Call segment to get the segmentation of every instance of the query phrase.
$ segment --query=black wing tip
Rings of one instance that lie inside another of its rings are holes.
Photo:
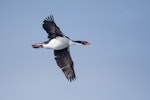
[[[67,77],[68,81],[72,82],[72,81],[76,80],[76,76],[71,77],[73,78],[68,78]]]
[[[44,22],[54,22],[54,17],[55,16],[51,15],[49,16],[46,18],[45,18]]]
[[[67,80],[71,82],[75,80],[76,80],[76,76],[73,68],[71,71],[69,68],[69,73],[66,69],[62,69],[62,71],[63,71],[65,75]]]

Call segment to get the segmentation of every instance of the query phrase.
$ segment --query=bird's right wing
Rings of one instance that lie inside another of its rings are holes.
[[[76,78],[74,68],[73,67],[74,65],[69,52],[69,48],[69,47],[62,50],[54,50],[55,59],[57,63],[57,65],[61,68],[65,75],[68,80],[71,81],[75,79]]]

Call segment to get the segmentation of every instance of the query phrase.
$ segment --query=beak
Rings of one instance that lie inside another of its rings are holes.
[[[92,44],[86,41],[84,44],[85,45],[89,45]]]
[[[86,45],[90,45],[91,43],[88,42]]]

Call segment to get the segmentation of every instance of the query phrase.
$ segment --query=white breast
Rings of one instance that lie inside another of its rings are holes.
[[[47,44],[43,44],[43,47],[46,48],[50,49],[59,50],[63,49],[69,46],[69,41],[72,41],[65,37],[57,37],[53,39]]]

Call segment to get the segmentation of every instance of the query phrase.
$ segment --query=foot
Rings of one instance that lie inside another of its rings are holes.
[[[43,47],[42,44],[38,43],[36,44],[32,44],[32,47],[35,48],[42,48]]]

